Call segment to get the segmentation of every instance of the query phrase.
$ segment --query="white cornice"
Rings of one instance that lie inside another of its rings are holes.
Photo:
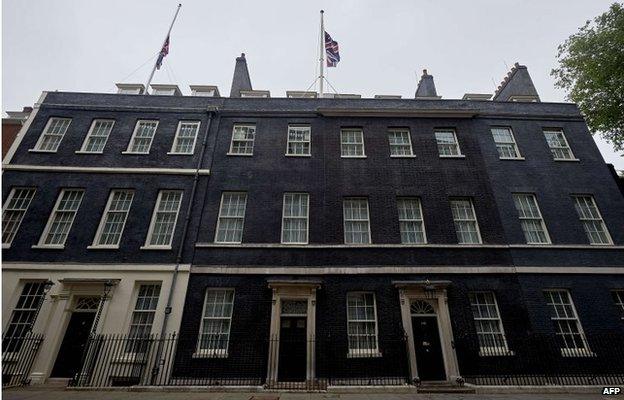
[[[202,169],[198,170],[190,168],[144,168],[122,167],[89,167],[67,166],[34,165],[16,164],[3,164],[3,170],[25,171],[36,172],[60,172],[83,173],[121,174],[145,174],[168,175],[193,175],[198,172],[199,175],[210,175],[210,169]]]

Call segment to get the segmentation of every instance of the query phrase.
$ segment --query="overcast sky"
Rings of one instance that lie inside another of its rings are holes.
[[[312,1],[274,0],[224,1],[185,0],[171,36],[170,53],[163,68],[156,73],[154,83],[177,83],[185,94],[189,94],[188,84],[217,84],[222,94],[228,96],[235,56],[246,53],[254,89],[270,90],[273,96],[284,96],[286,90],[305,90],[314,79],[318,62],[319,9],[325,9],[325,28],[339,44],[342,61],[327,77],[339,92],[361,94],[367,97],[377,94],[400,94],[408,98],[413,97],[417,81],[424,67],[434,76],[438,92],[444,98],[461,98],[465,92],[492,93],[515,61],[526,64],[543,101],[563,102],[565,94],[555,88],[549,71],[556,65],[556,47],[587,20],[607,10],[611,0],[448,0],[320,0]],[[158,0],[3,0],[2,5],[3,36],[2,110],[18,110],[34,103],[42,91],[115,92],[115,82],[145,83],[151,62],[133,72],[158,52],[178,2]],[[624,170],[624,158],[614,152],[611,146],[596,138],[606,160]]]

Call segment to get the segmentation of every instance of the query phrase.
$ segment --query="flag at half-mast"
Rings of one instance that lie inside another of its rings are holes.
[[[158,69],[159,70],[162,64],[164,58],[169,52],[169,44],[170,40],[168,35],[159,54],[156,64],[156,69]]]
[[[334,41],[328,33],[324,31],[325,37],[326,63],[327,67],[336,67],[338,62],[340,61],[339,49],[338,42]]]

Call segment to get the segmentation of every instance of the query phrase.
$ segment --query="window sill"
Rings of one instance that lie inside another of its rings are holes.
[[[481,348],[479,352],[479,356],[482,357],[497,357],[514,356],[516,352],[506,349],[508,348]]]
[[[390,158],[416,158],[416,155],[390,155]]]
[[[506,161],[523,161],[526,159],[523,157],[499,157],[499,160]]]
[[[172,151],[168,152],[167,151],[167,155],[182,156],[192,156],[195,154],[193,153],[189,153],[171,152]]]
[[[286,157],[311,157],[311,154],[285,154]]]
[[[575,158],[567,159],[554,158],[553,160],[557,162],[580,162],[580,159]]]
[[[242,242],[219,242],[215,241],[214,244],[216,245],[233,246],[237,246],[242,244]]]
[[[119,249],[119,246],[117,245],[91,245],[87,246],[88,251],[89,250],[115,250]]]
[[[373,350],[369,351],[370,350],[360,351],[352,351],[350,350],[347,354],[347,358],[375,358],[382,357],[382,353],[377,350]]]
[[[138,152],[126,151],[122,151],[121,154],[126,155],[149,155],[149,152]]]
[[[93,154],[97,155],[99,154],[103,154],[103,151],[96,152],[92,152],[88,151],[79,150],[74,152],[76,154],[81,154],[85,155],[86,154]]]
[[[563,357],[568,357],[566,358],[577,357],[596,357],[596,354],[590,350],[586,349],[581,349],[577,348],[573,349],[569,349],[561,348],[560,350],[562,358]]]
[[[458,154],[460,155],[439,155],[439,158],[458,158],[463,159],[461,158],[466,158],[466,156],[462,154]]]
[[[534,247],[545,246],[549,246],[553,244],[550,242],[538,243],[540,242],[527,242],[526,245],[529,246]]]
[[[304,246],[309,244],[309,242],[280,242],[280,245],[285,246]]]
[[[614,246],[614,243],[589,243],[590,246],[595,247],[609,247]]]
[[[58,151],[54,150],[46,150],[32,149],[28,149],[28,152],[35,153],[55,153]]]
[[[42,245],[36,244],[38,245],[33,245],[32,244],[31,249],[36,249],[55,250],[63,250],[65,249],[65,245]]]
[[[228,352],[226,351],[200,351],[193,353],[192,358],[228,358]]]
[[[364,159],[368,157],[366,155],[356,156],[349,156],[341,155],[341,158],[345,158],[360,159]]]
[[[229,152],[225,154],[228,156],[236,156],[251,157],[253,156],[253,152],[252,154],[234,153]]]
[[[145,245],[140,247],[140,250],[172,250],[172,248],[169,244],[169,246],[153,246]]]

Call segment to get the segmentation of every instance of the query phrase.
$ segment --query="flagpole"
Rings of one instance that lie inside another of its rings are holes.
[[[319,97],[322,98],[323,96],[324,74],[324,65],[325,51],[324,47],[325,42],[324,27],[324,12],[322,9],[320,12],[320,21],[321,26],[320,39],[320,55],[319,62],[320,66],[319,85]]]
[[[178,4],[175,14],[168,31],[161,47],[161,52],[163,47],[164,47],[169,36],[182,4]],[[156,69],[158,64],[158,57],[155,62],[152,70],[145,86],[145,95],[149,95],[149,85],[150,85]]]

